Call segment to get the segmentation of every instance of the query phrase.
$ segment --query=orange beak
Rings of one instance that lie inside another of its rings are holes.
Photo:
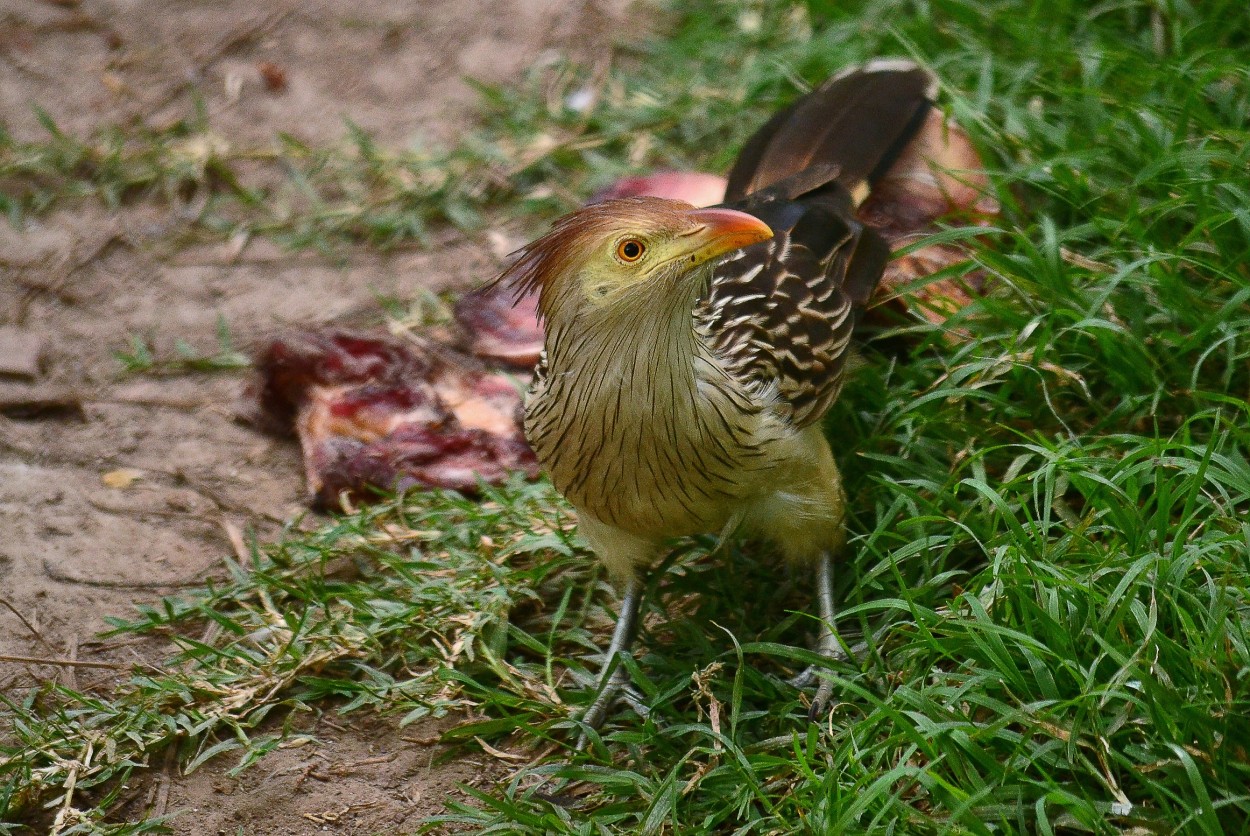
[[[773,233],[769,226],[750,214],[735,210],[721,208],[693,209],[688,216],[701,226],[689,233],[691,250],[686,257],[692,266],[704,263],[719,256],[771,238]]]

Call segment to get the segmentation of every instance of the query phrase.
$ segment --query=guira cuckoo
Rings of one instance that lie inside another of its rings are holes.
[[[539,313],[545,324],[544,352],[525,409],[525,435],[558,491],[575,507],[581,531],[623,591],[621,610],[593,702],[582,721],[595,728],[628,680],[617,656],[629,652],[639,608],[642,576],[672,537],[740,530],[775,542],[784,560],[814,569],[821,627],[818,652],[837,656],[833,584],[834,559],[844,543],[845,498],[835,457],[820,422],[842,388],[854,325],[887,266],[889,249],[879,235],[856,220],[854,211],[924,123],[937,88],[933,76],[910,61],[876,61],[835,77],[773,117],[748,141],[730,173],[726,201],[710,209],[655,197],[618,198],[589,206],[557,220],[549,233],[523,248],[499,279],[538,296]],[[810,716],[822,714],[832,689],[826,679],[815,693]]]

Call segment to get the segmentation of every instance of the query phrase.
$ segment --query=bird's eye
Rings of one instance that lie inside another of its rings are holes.
[[[645,252],[645,245],[636,239],[628,238],[619,242],[616,249],[616,255],[622,262],[631,263],[638,261]]]

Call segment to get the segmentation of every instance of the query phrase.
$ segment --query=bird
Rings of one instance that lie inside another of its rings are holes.
[[[595,697],[580,719],[584,728],[598,728],[629,683],[623,657],[630,653],[646,576],[672,539],[696,534],[746,535],[774,542],[782,561],[815,572],[820,655],[837,659],[841,647],[835,631],[834,567],[846,544],[846,497],[836,459],[821,422],[844,384],[855,324],[886,268],[890,248],[878,234],[855,219],[855,209],[923,126],[938,91],[935,76],[914,61],[880,58],[834,76],[770,118],[745,144],[730,171],[724,202],[707,208],[649,195],[594,202],[555,221],[549,232],[521,248],[495,281],[536,296],[545,331],[542,352],[524,408],[524,433],[552,484],[576,511],[578,528],[621,591],[619,616],[599,674]],[[808,714],[818,719],[832,695],[831,681],[821,678]],[[805,687],[818,679],[810,668],[792,681]]]

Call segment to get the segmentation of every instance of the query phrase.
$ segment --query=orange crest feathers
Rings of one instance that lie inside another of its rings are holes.
[[[581,208],[556,220],[550,232],[514,252],[516,259],[491,282],[492,286],[510,286],[518,298],[536,291],[540,296],[540,317],[546,315],[551,300],[542,300],[560,279],[575,273],[582,267],[598,245],[603,244],[616,235],[638,230],[647,232],[669,228],[680,229],[691,222],[688,214],[694,207],[682,201],[651,197],[632,197],[604,201]]]

